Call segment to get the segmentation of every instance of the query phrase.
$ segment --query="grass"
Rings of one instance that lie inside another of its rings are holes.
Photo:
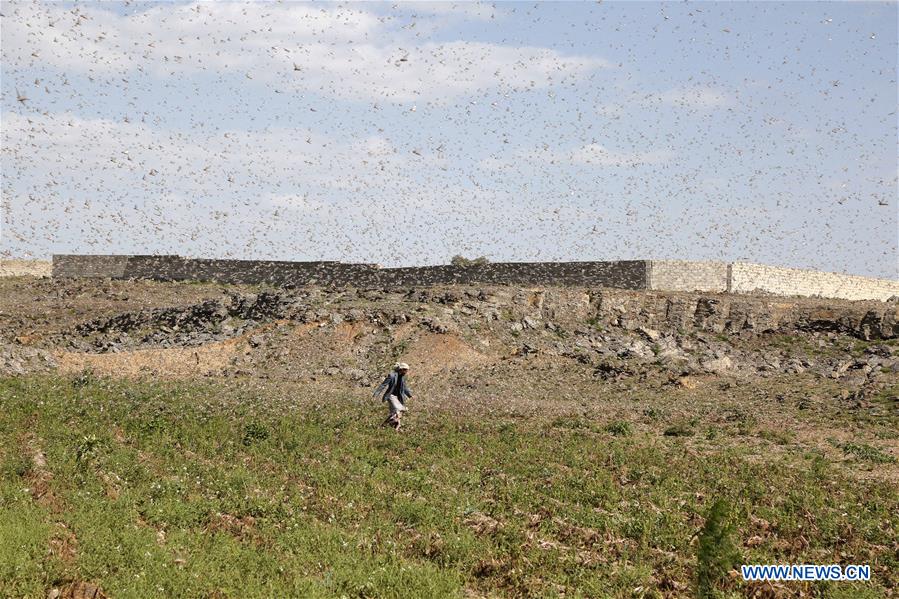
[[[821,358],[840,355],[840,349],[832,342],[827,342],[821,347],[816,341],[804,335],[796,334],[774,334],[765,337],[765,344],[774,349],[778,349],[785,353],[786,357],[797,357],[807,356]],[[863,350],[859,349],[859,353]]]
[[[606,327],[600,318],[596,317],[589,317],[585,322],[592,328],[599,332],[604,332]]]
[[[757,588],[726,575],[737,553],[748,563],[870,563],[873,581],[825,587],[807,583],[786,586],[792,594],[884,597],[899,585],[899,558],[893,548],[899,523],[899,497],[890,481],[850,477],[821,452],[775,453],[763,461],[740,446],[690,436],[697,423],[684,418],[673,437],[621,420],[594,421],[586,417],[471,418],[451,410],[412,414],[405,434],[376,427],[383,415],[369,404],[347,396],[329,397],[323,408],[271,398],[239,386],[213,382],[141,383],[88,377],[26,377],[0,380],[0,596],[46,596],[49,589],[71,581],[95,581],[112,597],[198,596],[419,597],[503,596],[514,597],[660,597],[668,595],[742,596]],[[736,434],[722,425],[718,437]]]
[[[895,463],[896,459],[873,446],[863,443],[846,442],[837,445],[844,451],[846,455],[851,455],[858,459],[858,460],[882,464]]]

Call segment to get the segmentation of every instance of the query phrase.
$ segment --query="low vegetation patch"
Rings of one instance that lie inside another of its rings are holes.
[[[728,427],[712,440],[691,431],[706,431],[690,418],[671,425],[633,409],[636,426],[623,417],[472,417],[462,411],[413,411],[402,434],[380,428],[380,406],[340,394],[292,403],[261,390],[222,382],[127,382],[93,377],[21,377],[0,380],[0,597],[46,597],[51,589],[98,588],[107,596],[324,597],[594,597],[745,596],[757,591],[733,575],[739,563],[870,563],[873,581],[828,586],[782,584],[777,596],[886,596],[899,585],[899,559],[893,549],[899,524],[899,499],[890,480],[852,476],[821,453],[780,451],[762,459],[740,443],[723,443]],[[876,464],[886,455],[864,444],[846,444],[843,451]]]
[[[844,451],[846,455],[850,455],[862,461],[884,464],[887,463],[896,463],[897,459],[873,446],[863,443],[846,442],[837,445]]]

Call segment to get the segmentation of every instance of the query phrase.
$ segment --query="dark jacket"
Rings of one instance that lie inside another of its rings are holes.
[[[382,401],[386,401],[391,394],[396,395],[401,403],[405,404],[405,397],[411,398],[412,394],[411,390],[406,383],[405,375],[402,380],[401,389],[397,390],[395,389],[397,382],[398,372],[391,372],[373,393],[373,397],[383,392]]]

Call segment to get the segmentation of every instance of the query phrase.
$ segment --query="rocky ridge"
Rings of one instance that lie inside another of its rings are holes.
[[[182,348],[206,349],[229,343],[232,353],[218,372],[223,375],[252,375],[297,378],[324,376],[344,377],[361,384],[370,384],[385,362],[415,349],[419,360],[461,366],[459,355],[472,357],[463,366],[473,368],[502,361],[541,359],[585,369],[600,380],[617,380],[661,371],[676,380],[695,374],[762,377],[805,372],[846,382],[851,389],[881,389],[885,378],[899,372],[899,307],[895,303],[776,298],[711,294],[681,294],[600,289],[536,289],[455,287],[414,289],[401,294],[387,290],[272,289],[253,293],[222,288],[220,297],[183,305],[127,310],[70,323],[50,322],[4,333],[0,347],[0,371],[9,374],[54,370],[61,356],[77,354],[111,354]],[[299,331],[311,331],[303,343]]]

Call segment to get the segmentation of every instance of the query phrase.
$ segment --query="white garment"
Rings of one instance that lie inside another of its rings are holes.
[[[391,415],[404,411],[407,411],[407,409],[400,401],[398,397],[394,395],[390,395],[388,399],[389,406]]]

